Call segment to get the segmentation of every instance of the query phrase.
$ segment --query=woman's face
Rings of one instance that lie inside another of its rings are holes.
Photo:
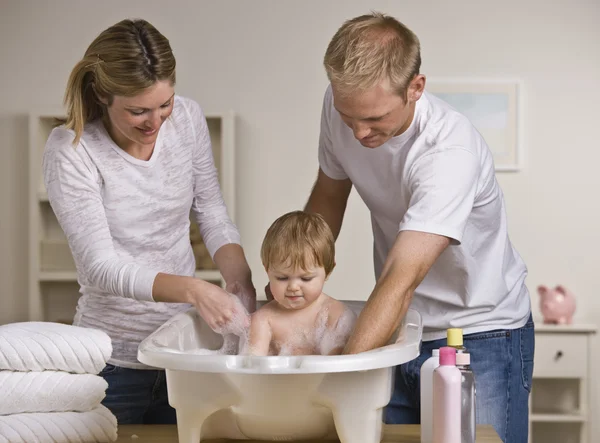
[[[114,96],[112,103],[107,109],[110,127],[109,132],[117,144],[124,149],[133,145],[154,146],[160,127],[172,112],[174,99],[174,86],[168,81],[158,81],[153,85],[134,97]]]

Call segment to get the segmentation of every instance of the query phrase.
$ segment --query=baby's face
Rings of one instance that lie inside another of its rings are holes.
[[[270,283],[270,287],[273,297],[283,308],[295,310],[305,308],[315,301],[321,295],[326,276],[324,267],[312,266],[305,270],[284,265],[277,266],[272,266],[267,272]]]

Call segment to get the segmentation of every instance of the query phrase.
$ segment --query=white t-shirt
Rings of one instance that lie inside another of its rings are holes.
[[[444,338],[448,327],[462,328],[466,333],[523,327],[530,315],[530,297],[524,282],[527,274],[526,266],[509,240],[503,194],[496,179],[492,155],[484,140],[468,119],[440,99],[425,92],[417,103],[413,121],[407,130],[376,149],[365,148],[354,138],[352,130],[343,122],[333,105],[332,91],[330,85],[324,97],[319,148],[320,167],[326,175],[334,179],[350,179],[370,211],[374,238],[374,259],[376,279],[380,276],[387,255],[400,231],[407,230],[427,232],[450,237],[452,243],[439,257],[416,290],[411,306],[422,314],[425,340]]]
[[[113,353],[109,363],[130,368],[148,368],[137,360],[137,349],[140,342],[175,314],[191,307],[187,304],[153,302],[152,289],[155,277],[160,272],[192,277],[195,269],[195,261],[189,238],[190,209],[194,215],[211,257],[222,246],[229,243],[240,243],[239,231],[229,218],[221,193],[206,121],[199,104],[191,100],[176,96],[172,114],[161,126],[152,156],[148,161],[137,159],[119,148],[112,140],[100,120],[87,124],[79,144],[73,147],[74,132],[63,127],[54,128],[45,147],[43,162],[44,179],[50,203],[67,238],[76,264],[81,295],[73,324],[103,330],[112,338]]]

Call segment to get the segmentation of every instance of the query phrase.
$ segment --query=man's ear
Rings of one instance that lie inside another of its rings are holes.
[[[418,75],[414,77],[412,81],[410,82],[407,97],[409,102],[415,102],[419,100],[423,93],[425,88],[426,81],[426,77],[422,74],[418,74]]]

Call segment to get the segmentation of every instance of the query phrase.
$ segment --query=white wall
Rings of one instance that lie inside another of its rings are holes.
[[[424,74],[434,77],[518,77],[524,81],[524,144],[527,164],[523,172],[498,174],[506,196],[512,238],[530,268],[529,286],[533,292],[537,284],[564,283],[578,294],[578,319],[593,320],[600,314],[595,275],[600,234],[596,228],[600,211],[593,190],[599,189],[600,177],[596,170],[600,155],[594,129],[599,119],[600,31],[600,8],[597,2],[581,0],[553,5],[541,1],[489,3],[432,1],[427,4],[389,1],[268,1],[170,2],[98,2],[60,1],[51,7],[43,1],[4,1],[0,16],[1,59],[0,142],[1,153],[0,232],[3,265],[0,269],[3,299],[0,322],[23,318],[25,312],[26,216],[26,113],[29,109],[59,107],[70,69],[99,31],[125,17],[145,17],[170,38],[178,63],[178,93],[196,98],[207,111],[233,109],[238,115],[238,222],[258,286],[265,281],[258,256],[262,237],[269,224],[281,213],[304,205],[317,170],[317,136],[322,94],[327,83],[321,60],[327,43],[339,25],[347,18],[375,9],[393,14],[410,26],[421,38]],[[338,246],[338,266],[327,287],[337,297],[367,298],[373,282],[370,223],[363,205],[354,194]]]
[[[145,17],[170,38],[178,63],[178,93],[196,98],[206,111],[234,110],[238,115],[238,222],[258,287],[265,282],[259,259],[260,242],[269,224],[283,212],[302,207],[316,175],[318,126],[322,95],[327,83],[321,63],[326,44],[343,20],[373,9],[391,13],[412,28],[421,38],[424,74],[435,77],[518,77],[524,81],[524,143],[527,167],[519,174],[498,174],[507,200],[511,236],[530,269],[528,284],[532,293],[537,285],[563,283],[576,293],[578,301],[577,321],[596,322],[600,314],[597,252],[600,245],[599,222],[600,154],[597,131],[600,120],[600,5],[594,0],[548,2],[540,0],[492,2],[470,1],[401,2],[397,1],[198,1],[69,1],[47,2],[4,0],[0,1],[0,159],[0,260],[0,323],[24,319],[26,314],[26,122],[23,116],[30,108],[59,106],[70,69],[97,33],[124,17]],[[354,195],[338,245],[338,266],[328,285],[329,292],[340,298],[367,298],[373,283],[370,223],[362,203]],[[537,297],[533,293],[534,309],[537,315]]]

